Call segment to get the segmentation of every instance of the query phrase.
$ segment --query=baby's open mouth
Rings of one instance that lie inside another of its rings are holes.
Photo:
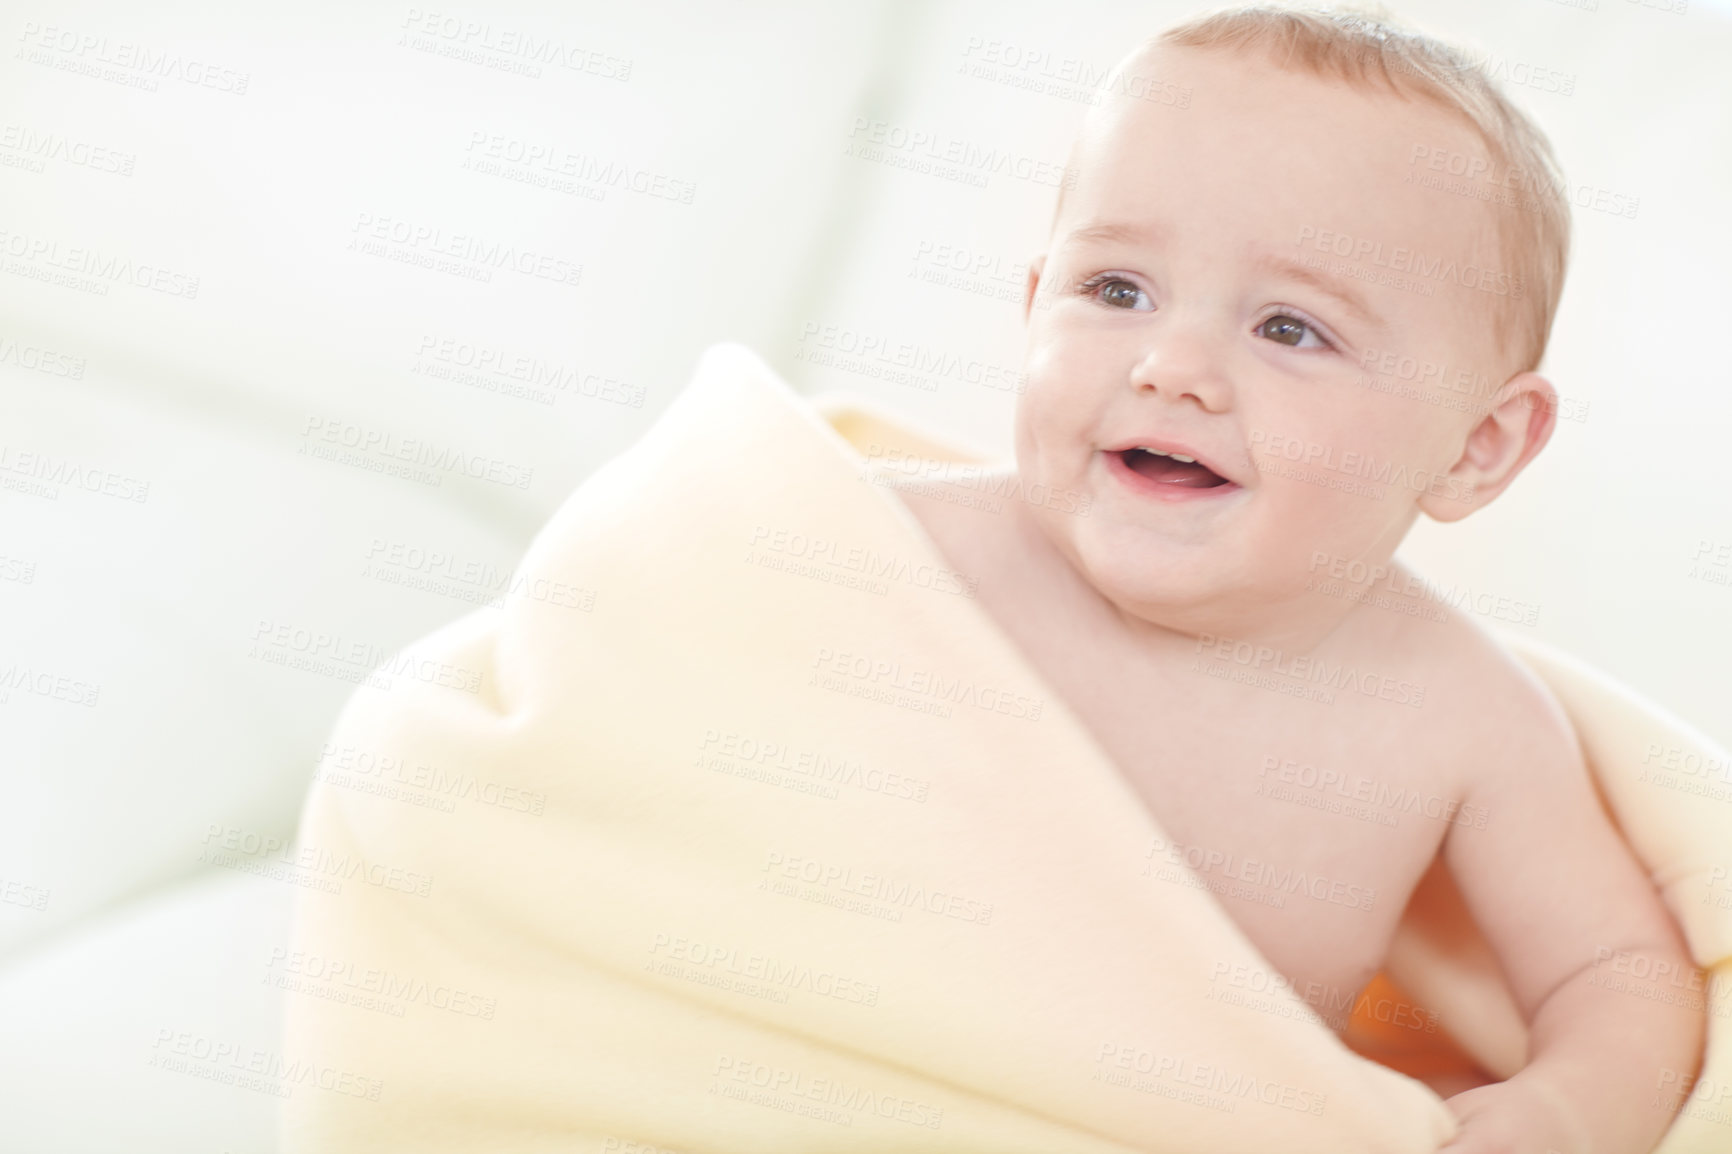
[[[1141,448],[1129,448],[1118,453],[1128,468],[1142,476],[1163,484],[1191,488],[1211,488],[1231,483],[1199,462]]]

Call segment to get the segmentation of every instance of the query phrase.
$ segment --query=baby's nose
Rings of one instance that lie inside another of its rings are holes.
[[[1210,412],[1223,411],[1231,405],[1232,384],[1222,368],[1222,349],[1200,334],[1175,327],[1151,336],[1149,344],[1130,372],[1129,385],[1139,393],[1152,395],[1176,402],[1191,400]]]

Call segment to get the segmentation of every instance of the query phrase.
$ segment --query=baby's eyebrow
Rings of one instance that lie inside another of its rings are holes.
[[[1151,224],[1141,226],[1112,221],[1103,221],[1078,227],[1071,231],[1065,239],[1072,244],[1094,241],[1116,242],[1130,244],[1158,243],[1166,237],[1167,229]]]
[[[1368,326],[1377,327],[1382,326],[1382,319],[1370,308],[1361,295],[1344,283],[1312,267],[1286,257],[1266,253],[1254,258],[1255,267],[1305,284],[1331,297]]]

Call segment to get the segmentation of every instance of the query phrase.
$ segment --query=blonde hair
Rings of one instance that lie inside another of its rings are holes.
[[[1537,368],[1544,354],[1562,290],[1570,240],[1570,207],[1565,184],[1549,143],[1535,124],[1503,95],[1489,75],[1459,49],[1422,34],[1393,27],[1388,13],[1251,5],[1219,10],[1166,29],[1131,55],[1160,44],[1197,48],[1262,49],[1277,66],[1344,81],[1357,87],[1417,97],[1467,120],[1487,148],[1493,164],[1521,177],[1522,202],[1498,212],[1497,234],[1504,261],[1522,286],[1521,297],[1494,309],[1493,332],[1500,348],[1514,355],[1518,372]]]

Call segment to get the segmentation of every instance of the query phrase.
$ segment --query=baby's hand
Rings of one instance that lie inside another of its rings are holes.
[[[1589,1146],[1551,1103],[1531,1088],[1513,1081],[1490,1084],[1452,1096],[1445,1103],[1455,1114],[1461,1126],[1455,1139],[1440,1149],[1437,1154],[1584,1154]]]

